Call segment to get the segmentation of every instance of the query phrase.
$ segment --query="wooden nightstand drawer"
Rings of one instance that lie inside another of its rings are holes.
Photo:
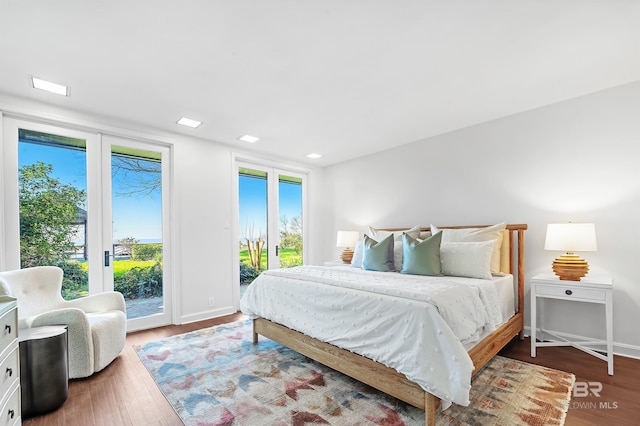
[[[562,284],[554,285],[538,285],[536,287],[536,294],[545,296],[546,297],[554,297],[568,300],[573,299],[581,300],[606,301],[606,291],[602,289],[586,288],[582,288],[575,286],[563,286]]]

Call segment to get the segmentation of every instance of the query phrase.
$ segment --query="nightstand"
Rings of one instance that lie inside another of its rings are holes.
[[[613,375],[614,371],[613,362],[613,308],[612,304],[613,292],[612,278],[608,277],[585,277],[580,281],[572,281],[560,280],[555,274],[539,274],[530,279],[531,297],[531,356],[536,357],[536,348],[552,346],[572,346],[607,362],[609,375]],[[598,341],[570,341],[541,328],[540,331],[548,334],[560,340],[559,342],[536,342],[537,324],[537,316],[536,307],[538,299],[546,298],[586,303],[605,304],[606,340]],[[593,345],[606,345],[606,356],[588,346]]]

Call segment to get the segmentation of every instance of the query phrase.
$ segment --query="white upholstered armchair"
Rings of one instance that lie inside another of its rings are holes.
[[[61,295],[63,272],[61,268],[50,266],[42,266],[4,272],[0,272],[0,294],[7,294],[17,299],[20,328],[50,325],[68,325],[69,378],[87,377],[109,365],[120,353],[124,347],[126,335],[126,309],[123,294],[116,292],[108,292],[96,294],[69,301],[64,300]]]

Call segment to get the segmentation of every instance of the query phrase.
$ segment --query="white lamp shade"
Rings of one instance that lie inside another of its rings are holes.
[[[355,246],[360,234],[358,231],[338,231],[337,236],[337,240],[336,247],[351,248],[355,247]]]
[[[547,250],[553,250],[569,252],[582,251],[597,251],[595,227],[594,223],[566,223],[562,224],[548,224],[544,249]]]

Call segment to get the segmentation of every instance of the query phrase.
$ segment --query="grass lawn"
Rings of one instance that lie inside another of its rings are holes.
[[[122,275],[129,270],[136,267],[145,268],[154,266],[156,262],[155,260],[144,261],[124,260],[114,260],[113,265],[114,273],[114,277],[118,277]]]
[[[152,266],[156,263],[154,260],[144,261],[124,260],[120,260],[116,259],[113,262],[114,277],[119,277],[129,270],[135,267],[143,268]],[[88,270],[88,264],[85,260],[84,262],[78,262],[82,267],[82,268],[86,273]]]
[[[289,266],[302,265],[302,254],[297,252],[292,248],[281,248],[279,252],[280,263]],[[240,261],[250,265],[248,250],[240,250]],[[262,253],[261,258],[262,269],[265,269],[267,264],[267,252],[265,249]]]

